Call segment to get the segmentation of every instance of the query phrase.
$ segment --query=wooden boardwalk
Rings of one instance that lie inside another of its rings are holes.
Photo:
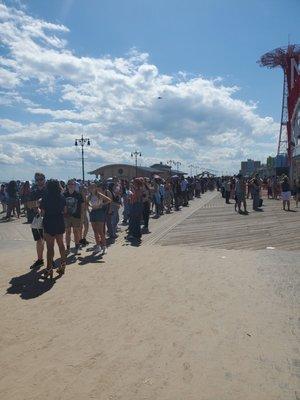
[[[300,250],[300,209],[294,209],[294,201],[292,201],[292,212],[282,211],[282,201],[264,199],[264,205],[261,212],[252,211],[252,200],[248,200],[249,215],[240,215],[234,211],[234,204],[226,205],[224,200],[218,195],[182,221],[164,236],[159,243],[162,245],[192,245],[203,247],[230,249],[265,249],[268,247],[272,247],[283,250]]]

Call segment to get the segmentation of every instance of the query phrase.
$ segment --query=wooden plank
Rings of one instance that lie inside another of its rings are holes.
[[[262,212],[251,211],[251,200],[248,200],[249,215],[245,216],[237,213],[234,210],[233,204],[227,206],[221,196],[213,199],[176,226],[163,237],[159,243],[164,246],[169,245],[186,244],[194,246],[233,249],[264,249],[268,246],[286,250],[300,250],[300,211],[292,212],[282,211],[282,202],[264,198],[264,206]]]

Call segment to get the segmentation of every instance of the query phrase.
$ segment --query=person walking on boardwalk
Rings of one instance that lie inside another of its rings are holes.
[[[50,179],[47,183],[46,188],[47,190],[40,203],[40,207],[43,217],[44,238],[46,242],[47,250],[47,265],[44,271],[44,278],[53,277],[53,268],[54,248],[55,240],[58,246],[60,254],[60,265],[57,270],[58,274],[62,275],[65,273],[66,259],[66,255],[63,237],[65,230],[64,214],[67,212],[66,199],[61,192],[61,188],[58,180]]]
[[[287,206],[287,210],[290,211],[290,206],[291,192],[291,188],[289,180],[290,179],[286,176],[284,176],[283,180],[281,183],[281,194],[283,205],[283,210],[286,210],[286,204]]]

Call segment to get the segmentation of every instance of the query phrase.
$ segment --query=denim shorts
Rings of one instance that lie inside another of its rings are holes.
[[[96,209],[91,211],[90,214],[90,222],[105,222],[106,218],[106,210],[105,210],[101,208],[100,209]]]

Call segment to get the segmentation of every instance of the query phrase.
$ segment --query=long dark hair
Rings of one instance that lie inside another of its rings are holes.
[[[47,191],[47,192],[50,197],[57,198],[60,196],[61,192],[61,187],[59,181],[55,179],[51,179],[47,181],[47,187],[46,185]]]
[[[9,182],[7,186],[7,192],[10,197],[16,197],[17,193],[17,186],[16,181],[13,180]]]

